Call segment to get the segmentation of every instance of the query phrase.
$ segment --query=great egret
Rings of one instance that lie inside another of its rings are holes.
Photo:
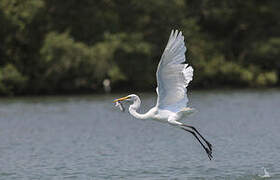
[[[140,99],[137,95],[133,94],[114,100],[115,104],[122,109],[124,108],[121,104],[122,101],[131,103],[129,107],[129,113],[136,118],[141,119],[150,119],[162,122],[165,122],[180,128],[192,134],[199,142],[206,152],[210,160],[212,159],[212,146],[198,131],[195,127],[178,122],[190,114],[194,112],[193,108],[186,107],[188,101],[186,88],[192,79],[193,75],[193,68],[187,64],[183,64],[185,61],[185,56],[186,48],[184,42],[184,37],[181,31],[176,30],[175,33],[172,29],[169,39],[158,66],[156,74],[157,80],[157,86],[156,91],[158,96],[157,100],[157,104],[146,113],[144,114],[140,114],[136,111],[139,109],[141,103]],[[206,147],[200,139],[200,137],[206,143]]]

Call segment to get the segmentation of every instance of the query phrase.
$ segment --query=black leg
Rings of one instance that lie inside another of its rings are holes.
[[[205,147],[204,145],[200,140],[195,133],[195,132],[185,128],[181,127],[182,129],[192,134],[199,142],[206,152],[210,160],[213,158],[212,155],[212,151]]]
[[[212,150],[212,145],[198,132],[195,127],[184,124],[182,126],[190,128],[198,134],[205,142],[210,150],[211,152]]]

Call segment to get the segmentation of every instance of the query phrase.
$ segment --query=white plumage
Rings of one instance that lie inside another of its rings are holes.
[[[167,44],[157,68],[156,76],[157,78],[157,86],[156,91],[158,96],[157,100],[157,104],[145,114],[140,114],[136,111],[140,106],[141,102],[139,97],[134,94],[129,95],[125,97],[114,100],[117,103],[123,101],[132,103],[129,107],[129,113],[135,117],[139,119],[150,119],[162,122],[168,123],[177,127],[179,127],[188,132],[192,133],[202,146],[206,152],[211,161],[212,155],[212,145],[192,126],[181,123],[183,122],[178,122],[190,114],[193,113],[194,109],[187,107],[188,98],[187,97],[187,87],[190,82],[193,78],[193,68],[187,64],[184,64],[186,59],[185,56],[186,49],[184,41],[184,37],[181,32],[175,31],[172,30]],[[206,146],[201,142],[200,137],[206,144]]]
[[[181,64],[185,62],[185,56],[186,48],[184,42],[184,38],[180,31],[179,35],[177,29],[176,32],[172,31],[169,40],[161,58],[160,62],[158,66],[156,75],[157,75],[158,94],[157,107],[163,109],[169,110],[176,113],[182,110],[187,104],[188,99],[186,94],[187,90],[186,88],[192,79],[193,75],[193,69],[191,66],[187,67],[187,64]]]

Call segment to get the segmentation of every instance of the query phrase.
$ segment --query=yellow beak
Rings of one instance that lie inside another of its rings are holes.
[[[120,99],[116,99],[112,102],[123,101],[127,99],[129,99],[129,97],[127,95],[126,97],[118,98]]]

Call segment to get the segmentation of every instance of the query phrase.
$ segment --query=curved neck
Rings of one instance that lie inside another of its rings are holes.
[[[136,112],[140,107],[141,102],[139,97],[137,97],[135,101],[134,101],[132,105],[130,105],[129,109],[129,113],[133,116],[138,119],[145,119],[149,118],[147,116],[147,114],[140,114],[137,112]]]

